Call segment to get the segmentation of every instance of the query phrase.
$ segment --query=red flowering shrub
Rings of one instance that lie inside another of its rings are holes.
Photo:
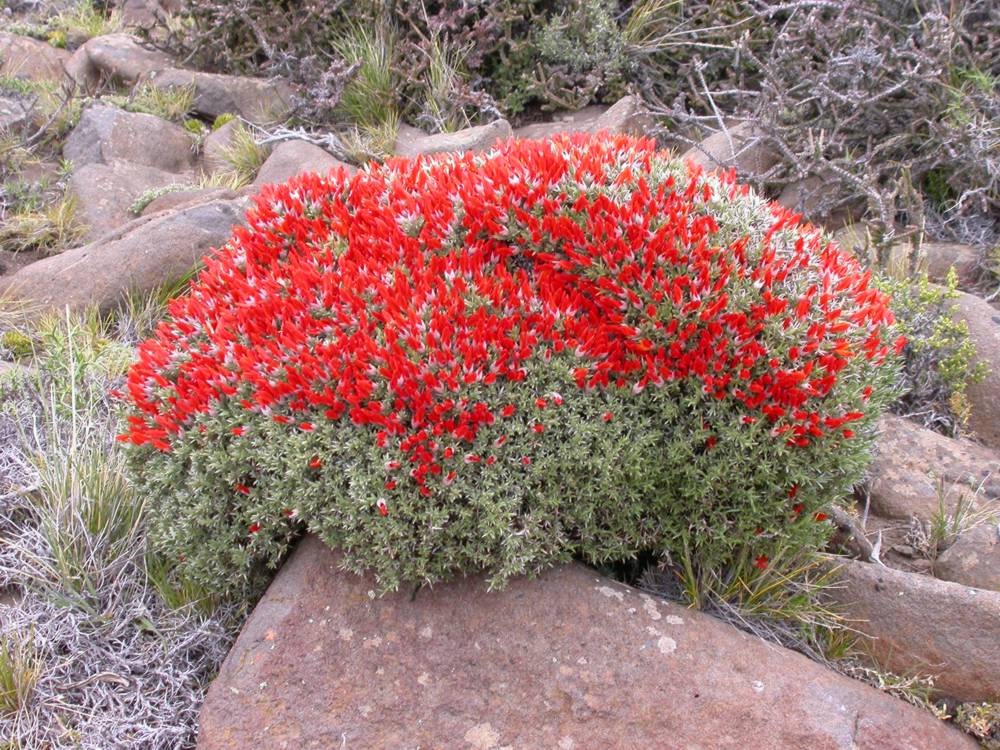
[[[275,564],[292,540],[308,529],[343,551],[346,566],[373,569],[384,587],[486,569],[494,583],[577,555],[592,561],[624,559],[646,550],[669,553],[705,569],[748,558],[761,568],[777,544],[819,545],[826,529],[816,514],[858,480],[870,448],[871,426],[892,390],[891,313],[856,262],[779,206],[769,204],[726,175],[704,175],[644,141],[603,135],[508,144],[490,153],[392,161],[356,174],[309,175],[264,190],[248,222],[214,258],[141,351],[128,379],[130,464],[152,505],[156,541],[202,583],[222,589],[243,584],[262,563]]]

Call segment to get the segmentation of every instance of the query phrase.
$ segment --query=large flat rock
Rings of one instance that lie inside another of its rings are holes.
[[[771,748],[935,750],[976,747],[969,738],[913,706],[831,671],[797,654],[759,640],[707,616],[654,598],[600,576],[579,564],[554,568],[536,580],[516,579],[501,593],[488,593],[482,578],[473,577],[425,590],[374,597],[372,579],[337,571],[338,557],[315,538],[307,537],[287,562],[253,613],[210,690],[202,712],[198,747],[202,750],[249,748],[408,748],[535,749],[658,748],[767,750]]]

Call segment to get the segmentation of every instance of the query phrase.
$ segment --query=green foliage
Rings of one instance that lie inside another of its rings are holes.
[[[0,636],[0,712],[8,714],[17,714],[29,699],[41,674],[41,666],[32,646],[28,641],[27,634],[5,633]]]
[[[228,112],[218,115],[211,124],[212,133],[218,130],[223,126],[237,117],[234,113]]]
[[[193,109],[196,95],[194,84],[174,87],[160,87],[147,83],[138,85],[129,95],[106,97],[109,101],[131,112],[146,113],[174,122],[181,122]],[[194,131],[188,123],[198,121],[184,120],[185,129],[200,135],[201,127]]]
[[[644,552],[665,555],[685,572],[693,602],[710,589],[744,585],[753,571],[821,546],[831,529],[817,514],[849,494],[867,466],[880,412],[896,394],[896,368],[855,355],[839,373],[825,403],[862,413],[848,431],[835,430],[818,441],[790,445],[766,418],[745,420],[738,402],[709,394],[697,380],[673,380],[648,388],[579,388],[572,374],[580,362],[574,351],[536,353],[525,362],[525,380],[464,383],[458,395],[472,404],[512,404],[512,417],[480,425],[475,435],[451,445],[456,474],[436,478],[432,497],[386,482],[389,452],[368,427],[318,416],[307,430],[273,420],[271,412],[248,408],[254,391],[242,386],[207,411],[189,414],[165,453],[146,444],[129,446],[129,466],[143,496],[157,499],[148,509],[159,553],[183,562],[191,582],[210,591],[259,588],[296,539],[308,530],[344,553],[344,565],[353,570],[373,570],[382,591],[413,582],[435,583],[460,573],[487,570],[491,586],[577,557],[596,564],[633,559]],[[746,236],[756,249],[774,219],[765,200],[719,187],[697,210],[711,215],[720,228],[710,242],[723,247]],[[798,345],[809,324],[797,318],[785,327],[775,320],[758,333],[770,352]],[[568,206],[594,184],[578,185],[571,176],[552,189],[567,215],[582,221]],[[733,274],[729,294],[743,310],[753,305],[761,290]],[[680,163],[654,160],[652,184],[686,180]],[[269,225],[283,228],[267,238],[300,237],[299,230],[277,201]],[[323,200],[294,199],[316,231],[324,225]],[[812,281],[791,273],[784,293],[795,299]],[[595,262],[583,271],[591,281],[613,272],[603,262]],[[370,397],[392,404],[393,392],[383,382]],[[531,236],[515,223],[505,235],[513,241]],[[864,326],[847,328],[859,347],[867,334]],[[295,258],[312,259],[313,245],[301,244]],[[489,303],[470,294],[469,313]],[[755,601],[773,603],[765,586]],[[376,509],[381,499],[391,508],[384,518]],[[323,248],[339,255],[332,235]],[[251,352],[235,367],[250,367]],[[783,248],[795,241],[778,233]],[[298,368],[290,350],[288,371]],[[462,233],[445,241],[463,243]],[[675,308],[664,300],[664,315]]]
[[[221,153],[222,158],[229,166],[227,170],[223,170],[230,178],[234,187],[240,187],[252,182],[267,156],[267,151],[258,144],[252,128],[246,126],[241,123],[234,128],[229,142]]]
[[[969,336],[967,323],[952,316],[955,306],[952,301],[957,297],[957,276],[952,269],[944,287],[931,284],[924,273],[909,279],[883,279],[879,285],[892,295],[892,307],[899,328],[909,341],[903,352],[902,385],[904,392],[896,408],[905,413],[914,413],[927,422],[954,434],[966,420],[969,413],[964,391],[968,384],[981,381],[988,373],[984,362],[973,364],[977,352]]]
[[[543,109],[576,110],[594,101],[613,99],[623,95],[630,67],[625,41],[616,20],[617,4],[616,0],[570,0],[558,13],[549,19],[512,60],[508,72],[498,68],[495,75],[503,82],[502,99],[511,113],[516,114],[529,104],[538,104]]]
[[[18,331],[6,331],[0,337],[0,346],[10,351],[15,358],[22,358],[30,356],[33,353],[34,345],[30,337]]]
[[[1000,750],[1000,703],[963,703],[958,706],[955,717],[955,723],[979,741],[984,750]]]
[[[346,7],[330,6],[290,9],[284,5],[252,0],[241,17],[222,0],[202,0],[191,4],[193,31],[182,47],[232,70],[280,68],[287,76],[289,56],[296,56],[303,64],[291,73],[305,83],[311,94],[301,102],[307,111],[321,100],[327,117],[333,112],[366,129],[398,118],[433,131],[449,131],[483,118],[514,115],[531,108],[556,109],[616,99],[635,78],[634,59],[658,47],[656,26],[664,21],[662,3],[642,3],[640,18],[630,21],[630,9],[619,7],[617,0],[503,0],[487,3],[449,0],[429,6],[422,0],[404,0],[388,9],[380,2],[365,0]],[[316,60],[335,60],[327,70],[316,65]]]
[[[345,563],[353,570],[373,569],[384,589],[394,589],[409,581],[440,581],[455,571],[490,567],[492,584],[579,556],[593,563],[629,559],[640,549],[668,549],[688,569],[693,593],[717,581],[737,556],[749,565],[761,555],[778,556],[778,548],[817,548],[830,530],[812,514],[847,494],[864,470],[872,437],[870,418],[861,426],[863,437],[819,449],[790,448],[767,437],[767,426],[725,426],[724,409],[718,408],[717,448],[706,451],[701,395],[664,389],[642,402],[616,391],[581,393],[567,374],[573,362],[554,359],[538,364],[520,388],[486,387],[469,397],[489,402],[499,396],[515,404],[520,414],[532,415],[538,394],[563,393],[566,402],[546,416],[545,436],[534,435],[530,418],[484,429],[468,452],[490,455],[497,440],[532,446],[533,459],[527,467],[511,454],[492,473],[467,472],[439,492],[432,503],[396,496],[388,519],[369,513],[370,500],[388,494],[382,484],[385,456],[362,431],[338,423],[318,424],[314,432],[293,434],[264,415],[251,416],[231,403],[198,420],[168,462],[151,460],[150,450],[133,450],[129,461],[145,495],[171,492],[175,500],[152,508],[152,521],[163,550],[184,555],[193,582],[211,590],[245,585],[248,569],[258,586],[306,528],[348,554]],[[219,500],[233,495],[232,486],[252,481],[253,495],[234,505]],[[797,483],[805,509],[794,515],[787,490]],[[247,529],[258,522],[265,526],[248,541]],[[238,438],[230,431],[236,424],[247,432]],[[606,424],[599,416],[609,410],[615,417]],[[433,533],[413,535],[414,528],[428,527]],[[320,456],[322,468],[309,468],[310,461]],[[251,480],[245,474],[249,464],[257,467]],[[875,382],[883,395],[890,383]]]
[[[397,101],[400,79],[394,66],[396,53],[396,36],[394,31],[385,24],[378,25],[373,29],[360,24],[347,29],[346,33],[333,41],[334,52],[352,66],[357,66],[354,74],[342,91],[338,107],[351,121],[364,128],[373,128],[398,118]]]
[[[64,196],[48,205],[35,208],[24,208],[8,215],[0,228],[0,251],[17,252],[34,250],[47,254],[55,254],[71,246],[82,238],[85,228],[75,217],[75,200],[68,196]]]
[[[144,569],[148,580],[157,592],[165,605],[172,610],[192,609],[204,615],[212,615],[220,600],[204,587],[198,585],[185,576],[170,560],[150,549],[146,554],[144,560]]]
[[[116,10],[108,11],[104,3],[99,5],[90,0],[80,0],[69,5],[67,9],[45,20],[46,35],[50,42],[58,46],[60,41],[64,47],[71,42],[75,47],[91,38],[120,31],[122,27],[122,20],[120,12]]]

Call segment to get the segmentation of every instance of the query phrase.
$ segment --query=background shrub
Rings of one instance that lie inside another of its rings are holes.
[[[198,584],[217,589],[247,586],[262,566],[274,565],[305,529],[344,551],[348,568],[373,569],[384,589],[486,569],[492,584],[577,556],[592,562],[621,560],[649,551],[669,556],[696,578],[741,561],[763,568],[775,549],[815,549],[827,535],[822,509],[846,494],[865,468],[875,421],[892,392],[891,312],[856,261],[829,244],[821,233],[721,175],[702,175],[644,141],[605,135],[510,143],[488,154],[451,155],[372,166],[352,177],[341,171],[266,189],[242,228],[170,310],[170,317],[143,346],[128,379],[130,466],[149,508],[158,548]]]
[[[897,319],[897,326],[908,340],[901,362],[901,399],[893,406],[895,410],[947,434],[956,435],[968,417],[969,405],[964,394],[968,384],[981,381],[987,374],[988,367],[985,362],[974,363],[977,351],[969,336],[967,322],[954,318],[955,300],[958,296],[956,274],[952,271],[945,286],[930,284],[925,273],[904,280],[884,278],[879,286],[892,295],[892,308]]]

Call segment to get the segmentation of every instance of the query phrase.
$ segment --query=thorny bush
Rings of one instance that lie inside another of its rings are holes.
[[[764,568],[774,548],[816,548],[828,534],[823,509],[848,491],[864,470],[877,417],[892,396],[896,342],[886,296],[870,285],[869,274],[816,230],[723,174],[706,175],[642,140],[604,134],[507,143],[486,154],[444,155],[372,165],[351,177],[344,169],[265,188],[247,222],[215,256],[140,352],[127,380],[129,465],[150,507],[156,543],[198,582],[218,589],[251,585],[307,530],[343,551],[346,568],[373,570],[384,590],[485,569],[492,585],[576,556],[592,562],[627,559],[647,550],[667,555],[696,574],[741,560]]]

